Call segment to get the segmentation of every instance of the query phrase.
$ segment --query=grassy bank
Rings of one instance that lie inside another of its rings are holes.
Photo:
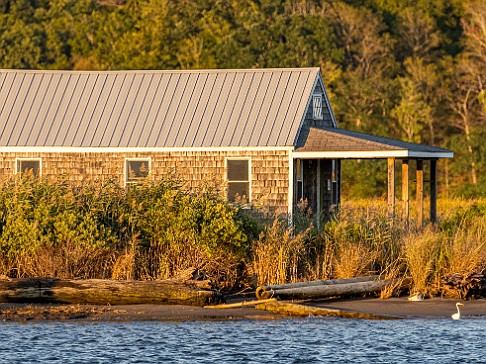
[[[388,277],[397,277],[408,276],[413,279],[409,294],[419,293],[433,295],[445,294],[454,296],[458,293],[445,289],[444,280],[456,273],[467,277],[474,273],[484,273],[486,266],[486,200],[441,200],[439,206],[439,224],[427,224],[423,229],[417,229],[412,217],[408,222],[399,210],[394,221],[388,218],[386,212],[386,201],[364,200],[344,204],[337,218],[327,223],[322,231],[310,228],[289,235],[282,226],[276,225],[267,228],[256,245],[254,260],[255,270],[258,274],[259,284],[275,284],[290,281],[336,278],[346,278],[371,274],[378,274]],[[397,292],[390,289],[381,293],[383,298],[389,297]]]
[[[288,230],[285,222],[277,219],[268,225],[253,217],[250,210],[237,208],[228,204],[217,187],[208,184],[197,190],[185,190],[183,181],[170,179],[122,188],[115,181],[89,182],[74,186],[61,178],[56,180],[36,180],[26,177],[1,181],[0,186],[0,275],[14,277],[105,278],[120,279],[159,279],[172,278],[189,271],[195,279],[207,279],[216,288],[272,284],[314,279],[343,278],[372,274],[382,274],[390,277],[408,275],[414,280],[410,293],[440,294],[444,290],[443,279],[455,273],[465,274],[482,273],[486,267],[486,201],[439,200],[439,223],[418,230],[398,212],[395,221],[386,218],[386,201],[360,201],[344,204],[338,216],[318,230],[310,217],[301,214],[292,230]],[[382,293],[383,297],[394,294],[393,289]]]

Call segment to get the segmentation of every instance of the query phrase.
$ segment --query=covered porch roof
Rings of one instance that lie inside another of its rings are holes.
[[[435,222],[437,215],[437,158],[453,158],[453,152],[446,149],[396,140],[337,128],[308,127],[301,130],[292,155],[293,159],[365,159],[373,158],[388,159],[388,213],[390,217],[394,217],[396,200],[395,189],[395,159],[402,159],[402,198],[407,221],[409,217],[409,159],[416,160],[416,197],[417,223],[420,228],[423,224],[424,174],[424,160],[429,160],[430,206],[430,221]]]
[[[412,143],[336,128],[311,127],[302,129],[296,144],[295,150],[292,154],[295,159],[318,159],[322,158],[331,159],[355,159],[378,158],[408,158],[426,159],[449,158],[453,158],[453,152],[446,149],[431,146]]]

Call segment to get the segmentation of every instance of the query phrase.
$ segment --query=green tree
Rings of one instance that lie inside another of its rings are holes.
[[[411,78],[407,77],[403,77],[399,79],[400,89],[400,103],[392,110],[391,114],[397,121],[397,125],[400,129],[401,133],[407,141],[418,143],[422,142],[421,137],[425,126],[430,123],[431,116],[431,112],[430,108],[424,100],[422,96],[418,91],[415,84]]]
[[[357,71],[363,79],[375,75],[380,75],[391,70],[394,64],[393,56],[391,52],[393,45],[393,41],[387,31],[386,25],[374,14],[369,10],[365,8],[355,8],[340,2],[335,2],[327,15],[336,31],[337,37],[340,41],[339,46],[344,50],[344,69]]]
[[[0,16],[0,66],[3,68],[38,68],[42,58],[42,49],[44,42],[42,28],[36,21],[36,13],[37,9],[33,1],[23,0],[12,0],[6,2],[3,6],[3,12]]]
[[[440,35],[437,29],[434,19],[429,15],[415,8],[406,8],[398,14],[396,25],[398,38],[398,51],[403,58],[409,57],[429,60],[434,57],[432,51],[438,48],[440,44]]]
[[[485,126],[486,118],[486,108],[484,102],[484,96],[486,88],[486,0],[479,0],[467,4],[465,8],[466,16],[463,20],[464,32],[463,44],[464,52],[457,56],[453,65],[447,90],[447,97],[448,105],[453,113],[451,124],[463,134],[464,140],[462,149],[469,156],[466,158],[469,171],[469,177],[467,181],[473,184],[478,184],[479,174],[484,173],[480,168],[480,164],[475,156],[480,146],[475,143],[474,135]]]

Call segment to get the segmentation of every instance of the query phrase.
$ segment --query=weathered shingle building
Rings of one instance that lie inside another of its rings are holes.
[[[327,211],[340,203],[340,161],[344,158],[389,158],[429,160],[452,156],[452,151],[386,139],[339,129],[332,111],[319,68],[284,69],[161,71],[44,71],[0,70],[0,175],[7,176],[30,169],[43,176],[64,175],[74,181],[90,178],[118,177],[121,184],[133,183],[142,178],[156,177],[173,172],[187,180],[192,187],[204,180],[219,180],[225,185],[228,200],[242,195],[253,204],[265,204],[279,213],[292,213],[299,199],[307,199],[313,211]]]

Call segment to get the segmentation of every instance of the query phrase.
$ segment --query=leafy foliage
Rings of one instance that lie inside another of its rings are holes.
[[[186,191],[179,180],[167,179],[159,182],[131,186],[125,190],[113,181],[99,182],[88,182],[75,186],[61,179],[53,180],[38,179],[25,174],[21,177],[0,182],[0,274],[19,277],[30,276],[53,276],[69,278],[159,279],[172,277],[181,271],[191,268],[217,285],[221,282],[235,284],[238,278],[238,269],[246,257],[248,244],[243,223],[238,217],[237,210],[224,201],[216,188],[210,186],[194,191]]]

